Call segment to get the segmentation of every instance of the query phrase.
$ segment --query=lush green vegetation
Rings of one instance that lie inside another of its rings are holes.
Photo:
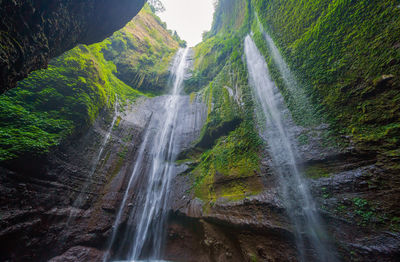
[[[113,75],[115,68],[97,53],[97,46],[90,47],[80,46],[52,61],[48,69],[34,72],[26,79],[20,82],[18,87],[0,97],[0,161],[9,160],[25,154],[38,155],[48,151],[51,146],[57,145],[65,138],[83,127],[84,128],[91,124],[97,116],[100,110],[105,106],[109,108],[113,107],[116,94],[132,98],[139,93],[130,88]]]
[[[194,86],[198,88],[202,88],[218,74],[225,65],[228,59],[236,60],[240,59],[242,55],[241,47],[243,38],[248,32],[249,20],[249,12],[248,1],[244,0],[235,1],[233,5],[231,1],[221,0],[217,4],[212,27],[210,31],[203,34],[203,41],[194,48],[195,54],[195,59],[193,77],[189,81],[189,86]]]
[[[371,202],[363,198],[355,197],[348,203],[342,203],[338,205],[335,211],[336,213],[345,218],[350,220],[354,220],[360,226],[373,228],[374,227],[381,226],[387,218],[385,214],[378,213],[372,205]],[[394,217],[390,220],[391,226],[398,227],[398,222],[396,217]]]
[[[396,0],[379,1],[375,0],[351,1],[347,0],[327,1],[303,1],[301,5],[296,1],[269,0],[271,1],[253,0],[252,2],[263,26],[270,34],[280,48],[291,68],[311,98],[318,111],[329,119],[340,133],[351,135],[358,145],[366,150],[385,150],[398,148],[400,144],[400,78],[400,9]]]
[[[255,128],[253,117],[253,107],[250,90],[247,84],[247,74],[240,58],[231,56],[219,74],[200,92],[208,108],[208,113],[206,123],[203,128],[196,146],[207,150],[196,160],[198,164],[192,172],[194,183],[193,189],[196,196],[203,200],[211,203],[220,198],[231,200],[240,199],[248,195],[258,193],[261,189],[262,185],[255,176],[259,170],[259,166],[262,142]],[[217,183],[222,180],[228,180],[223,183]]]
[[[116,96],[122,106],[129,100],[134,100],[137,96],[146,95],[142,92],[161,92],[161,80],[168,72],[168,65],[179,45],[174,36],[169,33],[149,7],[145,6],[138,16],[123,29],[117,32],[110,38],[100,43],[89,46],[81,45],[53,60],[47,69],[34,72],[27,78],[19,83],[18,87],[0,96],[0,162],[9,161],[26,156],[32,157],[39,156],[49,151],[53,147],[62,143],[66,138],[84,131],[92,124],[102,110],[113,111]],[[124,63],[131,63],[133,71],[125,72],[122,68]],[[139,77],[140,81],[127,81],[133,74]],[[143,84],[150,88],[143,88]]]
[[[396,186],[393,182],[400,169],[400,9],[399,2],[394,0],[368,0],[352,1],[348,0],[316,1],[251,0],[254,10],[252,29],[257,46],[265,56],[272,76],[282,93],[294,119],[299,125],[310,126],[323,122],[330,123],[331,130],[323,134],[327,146],[342,146],[343,140],[354,142],[357,152],[369,153],[369,157],[377,156],[377,165],[385,170],[375,176],[367,173],[364,175],[370,189],[386,190],[387,186],[395,190]],[[351,221],[355,221],[360,226],[390,230],[398,230],[399,215],[390,200],[369,192],[361,194],[350,201],[339,200],[335,210],[330,211]],[[291,95],[283,80],[278,67],[274,62],[266,40],[262,33],[264,29],[273,39],[298,82],[298,87],[309,97],[308,110],[297,95]],[[328,177],[335,173],[334,168],[324,163],[305,167],[304,174],[313,179]],[[326,199],[335,197],[335,193],[330,192],[325,188],[321,188],[321,197]],[[299,138],[300,144],[307,144],[309,134],[302,134]]]
[[[252,178],[257,182],[251,183],[244,178],[253,177],[259,171],[260,153],[262,141],[254,130],[252,123],[246,121],[233,131],[226,136],[222,136],[217,140],[216,145],[202,154],[199,160],[199,163],[192,173],[194,180],[194,185],[193,185],[195,196],[205,201],[212,202],[221,197],[230,200],[242,199],[243,197],[257,193],[261,191],[262,185],[257,178]]]
[[[304,92],[303,88],[289,71],[287,76],[283,76],[273,57],[271,50],[266,42],[264,35],[264,31],[257,19],[253,19],[252,30],[253,33],[252,38],[255,42],[258,48],[265,58],[267,63],[269,72],[272,78],[279,88],[282,95],[283,95],[286,105],[290,111],[292,119],[299,125],[309,127],[317,125],[323,121],[322,117],[318,112],[319,109],[317,104],[313,104],[306,93]],[[285,81],[284,77],[289,78]],[[303,140],[307,138],[303,138]]]
[[[149,6],[145,5],[141,12],[121,30],[115,33],[108,39],[103,42],[104,45],[101,50],[104,54],[106,59],[112,61],[116,66],[116,76],[129,85],[134,88],[144,92],[150,92],[154,94],[159,94],[165,90],[169,76],[169,63],[180,45],[185,45],[184,41],[182,41],[176,33],[166,29],[166,24],[159,19],[151,10]]]
[[[222,135],[226,134],[230,131],[235,129],[246,115],[244,108],[241,102],[241,90],[237,89],[238,85],[246,85],[246,76],[244,71],[237,68],[241,64],[233,64],[227,63],[217,76],[202,91],[203,99],[207,106],[207,119],[202,131],[200,138],[197,145],[203,148],[210,148],[214,143],[215,139]],[[236,78],[230,78],[233,74]]]
[[[217,5],[212,29],[203,35],[203,42],[195,47],[195,61],[193,75],[186,83],[186,91],[191,92],[199,92],[208,106],[208,114],[207,121],[197,145],[208,150],[198,159],[199,163],[193,172],[195,179],[194,192],[202,199],[215,200],[216,195],[214,188],[216,174],[229,174],[229,166],[216,164],[217,159],[223,159],[222,155],[227,153],[247,158],[246,154],[228,150],[229,144],[220,141],[234,141],[237,136],[231,135],[245,126],[254,132],[253,105],[247,101],[242,105],[228,96],[238,91],[240,98],[251,97],[247,84],[247,74],[242,61],[242,42],[244,37],[250,30],[254,32],[253,38],[266,58],[271,74],[279,87],[296,123],[306,126],[314,126],[324,122],[329,122],[333,129],[323,134],[325,146],[342,146],[340,135],[350,135],[360,148],[370,150],[381,150],[382,154],[393,159],[399,156],[400,134],[399,79],[400,65],[400,9],[395,1],[303,1],[301,5],[296,1],[269,0],[233,1],[220,0]],[[272,58],[259,26],[260,25],[273,38],[298,82],[296,87],[301,94],[290,91]],[[308,176],[315,178],[329,176],[329,169],[316,167],[307,169]],[[308,136],[304,134],[298,138],[300,143],[307,144]],[[251,149],[255,157],[257,150]],[[208,145],[202,141],[211,141]]]

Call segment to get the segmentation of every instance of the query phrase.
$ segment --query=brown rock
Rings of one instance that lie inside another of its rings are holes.
[[[104,252],[93,248],[80,246],[76,246],[71,248],[63,254],[59,256],[53,258],[48,261],[51,262],[82,262],[97,261],[101,261],[102,258],[104,254]]]

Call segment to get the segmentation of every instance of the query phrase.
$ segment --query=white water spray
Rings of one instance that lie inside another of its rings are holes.
[[[141,206],[132,209],[129,217],[131,224],[136,224],[136,228],[132,231],[125,232],[122,243],[133,243],[128,254],[128,259],[134,261],[143,256],[144,248],[147,247],[146,256],[151,259],[156,259],[161,256],[162,246],[165,230],[164,230],[171,180],[175,172],[175,166],[174,162],[179,152],[179,147],[183,129],[178,127],[183,124],[184,119],[178,119],[178,113],[184,98],[180,95],[182,90],[185,73],[188,66],[187,57],[190,49],[185,49],[179,51],[175,58],[171,72],[172,86],[171,95],[164,98],[163,108],[159,109],[157,113],[153,114],[136,157],[133,171],[128,183],[120,208],[117,214],[107,252],[103,257],[103,261],[107,261],[110,255],[110,251],[116,239],[118,232],[118,227],[120,224],[133,187],[140,182],[142,190],[137,193],[136,203]]]
[[[272,60],[279,72],[283,80],[285,88],[287,89],[289,97],[293,106],[302,116],[307,121],[311,123],[315,124],[315,121],[318,121],[318,117],[314,109],[309,105],[311,105],[308,97],[304,90],[299,83],[282,56],[280,51],[271,37],[264,29],[259,19],[257,14],[255,14],[256,20],[258,24],[259,29],[263,36],[269,50],[269,54]]]
[[[309,191],[308,186],[298,169],[296,160],[297,150],[289,132],[289,128],[284,120],[284,114],[285,108],[282,97],[273,81],[271,80],[266,62],[249,35],[245,40],[245,52],[250,81],[255,99],[262,111],[265,123],[263,136],[266,140],[273,164],[273,168],[279,177],[281,190],[281,194],[289,216],[294,225],[297,246],[299,251],[300,261],[309,261],[310,257],[322,262],[336,261],[335,257],[329,251],[326,234],[321,224],[317,209]],[[314,254],[306,251],[307,246],[312,246]]]

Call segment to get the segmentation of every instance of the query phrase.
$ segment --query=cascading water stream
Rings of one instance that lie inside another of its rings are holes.
[[[260,32],[261,32],[264,38],[268,48],[270,57],[278,70],[290,97],[291,101],[298,112],[311,123],[315,124],[315,120],[317,122],[315,109],[310,106],[309,98],[304,91],[299,85],[298,82],[285,61],[270,35],[265,31],[263,26],[260,21],[257,14],[255,13],[256,20],[258,24]]]
[[[134,238],[134,245],[130,254],[130,259],[138,259],[141,254],[142,249],[150,230],[150,224],[154,219],[158,220],[154,227],[155,236],[153,241],[151,258],[156,258],[160,255],[162,239],[163,234],[162,229],[165,217],[163,213],[166,209],[167,202],[172,173],[177,155],[178,151],[175,147],[176,143],[175,138],[176,133],[177,117],[179,109],[180,93],[181,93],[187,62],[186,60],[189,48],[182,51],[179,63],[175,64],[173,71],[173,85],[172,94],[165,103],[165,107],[166,117],[163,125],[159,127],[160,132],[156,137],[156,141],[151,149],[152,163],[145,200],[145,204],[141,214]]]
[[[271,53],[271,57],[278,68],[284,81],[288,88],[289,88],[293,91],[301,91],[299,90],[295,90],[296,82],[296,81],[294,77],[286,63],[280,53],[272,38],[270,36],[264,29],[259,19],[257,14],[255,14],[256,19],[260,30],[266,42]]]
[[[245,39],[245,53],[248,69],[250,81],[255,99],[262,113],[265,122],[263,136],[268,144],[268,148],[273,162],[273,168],[279,177],[281,190],[282,199],[286,207],[288,215],[294,226],[297,247],[299,251],[300,261],[310,261],[310,256],[315,260],[324,262],[329,261],[337,261],[330,250],[325,231],[322,227],[316,206],[309,191],[308,186],[298,169],[296,160],[297,154],[296,144],[292,141],[292,136],[289,132],[290,128],[286,125],[284,113],[286,109],[284,105],[282,97],[273,81],[271,80],[266,62],[249,35]],[[309,245],[315,252],[315,255],[305,251]]]
[[[146,250],[146,257],[149,259],[156,259],[160,257],[162,250],[162,246],[171,179],[175,172],[175,161],[179,151],[180,128],[178,128],[182,119],[178,119],[178,113],[181,106],[182,99],[181,92],[186,69],[188,65],[187,58],[189,49],[185,49],[179,51],[175,58],[171,72],[171,79],[172,86],[171,95],[165,97],[162,107],[157,113],[153,114],[146,130],[140,147],[137,154],[132,174],[130,178],[119,210],[114,223],[113,232],[109,244],[107,253],[103,256],[103,261],[107,261],[110,255],[110,251],[117,237],[119,226],[128,202],[130,199],[132,189],[139,182],[142,189],[135,194],[140,200],[136,199],[136,205],[142,205],[132,209],[127,222],[136,226],[134,230],[125,232],[122,243],[132,243],[127,256],[130,261],[134,261],[143,256],[145,246],[151,250]]]

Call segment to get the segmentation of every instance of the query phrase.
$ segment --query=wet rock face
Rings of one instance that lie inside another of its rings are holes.
[[[71,140],[69,144],[48,155],[43,161],[35,164],[41,168],[24,168],[25,173],[13,171],[0,167],[0,261],[57,261],[100,261],[107,247],[107,241],[111,235],[114,222],[135,164],[138,149],[142,141],[144,133],[167,96],[162,96],[151,99],[140,98],[120,112],[114,126],[110,126],[112,122],[111,113],[103,113],[84,136]],[[202,103],[190,102],[189,97],[182,97],[185,101],[183,110],[179,113],[179,117],[188,123],[187,129],[182,130],[181,148],[186,149],[198,135],[203,122],[202,118],[205,107]],[[121,220],[121,228],[125,230],[130,211],[138,207],[138,186],[129,191],[129,198]],[[109,132],[109,139],[105,140]]]
[[[85,136],[76,139],[49,155],[45,162],[35,164],[43,166],[23,174],[0,168],[0,261],[87,261],[100,261],[106,248],[118,210],[131,174],[144,133],[166,96],[149,99],[139,99],[119,114],[114,126],[110,127],[112,117],[106,113],[100,116],[94,125]],[[201,261],[205,262],[224,261],[298,261],[293,230],[279,195],[279,184],[277,178],[269,167],[270,160],[266,152],[260,170],[247,179],[263,184],[263,191],[257,195],[234,201],[219,198],[211,206],[195,198],[191,190],[193,177],[187,176],[191,163],[186,163],[177,168],[179,174],[174,178],[171,193],[171,208],[166,234],[165,259],[172,261]],[[318,141],[312,141],[300,151],[304,160],[300,162],[327,227],[330,236],[334,239],[341,261],[377,261],[399,261],[400,236],[395,217],[399,216],[400,204],[398,190],[400,183],[398,173],[390,172],[372,155],[364,155],[351,149],[340,151],[328,151],[318,146]],[[199,133],[206,107],[187,98],[179,117],[182,121],[188,123],[188,129],[182,130],[181,150],[188,150]],[[140,188],[136,187],[129,191],[129,199],[122,215],[120,232],[133,229],[135,225],[128,223],[130,213],[141,204]],[[127,240],[119,237],[111,252],[115,254],[121,241]],[[111,130],[110,139],[104,143],[104,139]],[[75,202],[78,197],[82,198],[83,202]],[[97,157],[103,144],[103,153]],[[223,178],[219,183],[228,184]]]
[[[351,146],[339,150],[334,148],[323,148],[319,136],[314,136],[307,144],[299,146],[299,167],[307,180],[329,235],[335,247],[335,252],[341,261],[377,261],[399,261],[400,239],[398,220],[400,207],[398,189],[400,183],[398,173],[389,169],[377,156],[358,151]],[[259,175],[262,179],[264,188],[260,194],[238,201],[227,201],[219,198],[211,205],[195,198],[191,193],[190,187],[193,182],[189,176],[181,175],[175,179],[173,203],[167,237],[166,258],[173,261],[178,259],[184,255],[186,261],[299,261],[295,245],[293,229],[289,221],[279,194],[280,189],[275,174],[267,168],[270,164],[270,158],[265,154],[265,158],[262,162],[263,167]],[[305,131],[299,128],[296,134],[300,134]]]
[[[392,219],[399,216],[400,204],[398,190],[399,181],[398,174],[385,169],[372,159],[358,155],[363,160],[349,157],[336,163],[326,160],[325,166],[330,166],[331,170],[327,176],[310,181],[310,185],[319,204],[328,226],[329,230],[336,240],[338,251],[341,255],[343,261],[376,261],[377,256],[380,261],[398,261],[400,257],[400,236],[397,219]]]
[[[52,153],[43,162],[35,164],[42,166],[41,171],[34,174],[30,173],[28,168],[25,174],[4,169],[0,167],[0,261],[46,261],[51,258],[58,256],[54,261],[100,261],[101,248],[106,244],[107,237],[114,220],[114,214],[120,203],[126,181],[129,177],[137,148],[141,141],[141,135],[150,117],[148,111],[138,105],[126,109],[125,113],[120,113],[115,125],[110,127],[112,117],[105,112],[101,115],[87,134],[73,141]],[[111,130],[109,138],[105,143],[104,139]],[[101,147],[105,148],[98,158]],[[83,201],[75,201],[79,196]],[[91,249],[96,246],[100,251]]]
[[[114,32],[121,28],[137,14],[146,0],[86,0],[80,1],[74,0],[70,1],[58,0],[2,0],[0,4],[0,52],[0,93],[14,87],[18,81],[24,78],[32,71],[46,67],[49,59],[59,55],[80,43],[89,44],[103,40]]]
[[[294,239],[291,232],[287,229],[287,222],[281,210],[274,210],[274,207],[267,206],[271,204],[260,199],[244,202],[232,203],[229,208],[226,206],[215,206],[209,214],[205,214],[197,218],[193,218],[184,214],[177,213],[171,214],[168,230],[167,239],[167,244],[165,248],[165,259],[173,261],[202,261],[206,262],[217,261],[297,261],[297,253],[295,247]],[[256,218],[261,218],[258,222]]]
[[[93,248],[84,247],[80,246],[77,246],[70,249],[62,255],[49,260],[49,262],[76,262],[95,261],[101,261],[103,256],[103,252]]]
[[[258,195],[246,197],[242,200],[230,201],[223,199],[218,199],[213,205],[209,205],[194,197],[191,191],[191,179],[184,175],[180,175],[174,180],[172,202],[173,204],[168,226],[167,241],[165,252],[165,259],[173,261],[200,261],[204,262],[221,261],[297,261],[297,252],[295,246],[293,233],[282,203],[279,196],[277,182],[266,165],[267,161],[262,161],[261,174],[254,174],[254,179],[263,184],[264,190]]]

